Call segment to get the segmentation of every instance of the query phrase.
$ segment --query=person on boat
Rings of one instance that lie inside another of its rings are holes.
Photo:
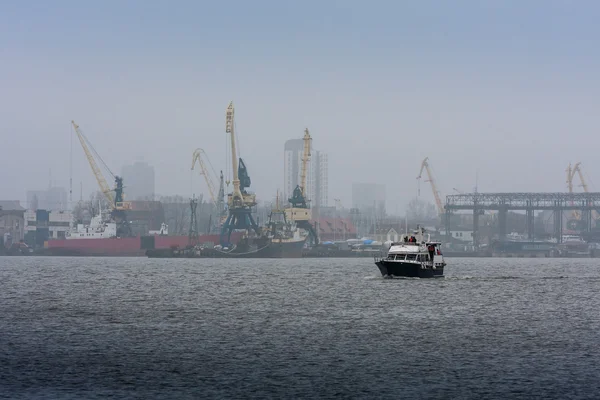
[[[430,260],[433,262],[435,251],[435,246],[431,244],[428,247],[428,251],[430,256]]]

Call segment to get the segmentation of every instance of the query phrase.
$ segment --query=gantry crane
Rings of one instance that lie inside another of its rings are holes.
[[[227,218],[223,224],[221,232],[221,245],[229,247],[231,234],[235,230],[253,230],[256,234],[260,235],[260,230],[252,215],[252,209],[256,204],[256,195],[247,192],[246,189],[250,186],[251,182],[247,169],[243,160],[239,157],[239,164],[236,150],[234,110],[233,102],[230,102],[226,110],[226,133],[230,134],[232,160],[233,186],[232,193],[228,194],[228,214]]]
[[[303,150],[300,183],[294,190],[291,198],[287,199],[293,206],[285,210],[286,218],[291,221],[295,222],[298,227],[307,230],[309,233],[310,239],[313,245],[318,245],[319,241],[318,236],[316,231],[310,222],[312,215],[307,197],[307,174],[308,164],[311,154],[311,144],[312,138],[307,127],[304,132],[303,141]]]
[[[131,236],[131,229],[126,217],[125,210],[131,210],[131,202],[124,202],[124,193],[123,178],[115,175],[98,154],[89,140],[83,133],[78,125],[73,121],[71,121],[78,138],[83,149],[89,164],[96,179],[101,191],[107,199],[111,209],[111,215],[118,224],[117,234],[120,236]],[[92,153],[92,151],[101,162],[110,174],[115,179],[115,189],[111,190],[98,165]]]
[[[444,207],[436,184],[428,162],[428,156],[422,161],[421,168],[419,174],[417,178],[419,181],[422,177],[422,173],[425,168],[428,176],[428,180],[424,181],[430,183],[433,193],[438,211],[439,215],[444,213]]]

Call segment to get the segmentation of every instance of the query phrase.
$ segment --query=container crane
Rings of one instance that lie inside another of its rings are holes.
[[[424,168],[426,171],[428,176],[428,180],[424,181],[430,183],[433,193],[438,211],[439,215],[444,213],[444,207],[436,184],[428,162],[428,156],[422,161],[421,168],[419,174],[417,178],[419,181],[422,177],[422,175]]]
[[[309,232],[310,239],[313,245],[318,245],[319,241],[318,236],[316,231],[310,222],[312,214],[308,204],[309,202],[306,195],[307,173],[308,162],[311,155],[311,145],[312,139],[307,127],[304,132],[303,141],[303,150],[301,172],[300,181],[300,185],[297,185],[293,192],[292,197],[287,200],[293,206],[285,210],[286,218],[287,219],[295,222],[298,227],[304,229]]]
[[[239,157],[239,164],[236,150],[234,110],[233,102],[230,102],[226,110],[226,133],[230,134],[231,150],[232,160],[233,186],[232,193],[228,194],[228,215],[221,229],[221,245],[228,246],[232,232],[237,229],[244,230],[253,230],[256,234],[260,234],[260,230],[252,215],[252,208],[257,204],[255,194],[247,193],[246,188],[250,187],[251,181],[247,169],[243,160]]]
[[[124,210],[131,210],[131,202],[124,202],[124,193],[123,178],[114,174],[98,154],[89,140],[83,133],[78,125],[73,121],[71,121],[89,164],[96,179],[101,191],[108,201],[111,211],[111,215],[118,224],[117,234],[124,236],[131,236],[131,230]],[[111,190],[98,165],[92,153],[92,151],[101,162],[110,174],[115,179],[115,189]]]

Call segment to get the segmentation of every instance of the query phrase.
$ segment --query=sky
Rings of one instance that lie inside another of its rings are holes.
[[[386,183],[388,212],[401,211],[417,193],[417,178],[422,158],[429,157],[441,195],[472,191],[476,182],[480,192],[533,191],[566,191],[566,166],[579,160],[592,190],[600,191],[600,180],[597,156],[600,146],[598,102],[600,90],[599,72],[600,3],[593,1],[426,1],[214,1],[19,1],[0,2],[0,199],[25,199],[26,190],[47,187],[51,178],[54,184],[67,187],[72,174],[74,198],[78,200],[80,181],[85,196],[98,188],[80,145],[74,140],[70,122],[75,119],[112,171],[118,173],[123,165],[140,159],[155,165],[157,193],[168,195],[207,191],[201,177],[189,171],[193,149],[203,147],[216,169],[226,169],[225,110],[229,101],[234,101],[240,152],[252,178],[252,188],[260,199],[270,200],[283,185],[283,148],[285,140],[302,137],[304,128],[310,128],[314,148],[329,155],[329,199],[340,198],[342,206],[351,207],[352,182]],[[421,198],[433,202],[431,190],[422,183]]]

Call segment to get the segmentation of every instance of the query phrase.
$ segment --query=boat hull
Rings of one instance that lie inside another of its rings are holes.
[[[146,255],[150,258],[301,258],[306,239],[295,241],[284,241],[280,242],[276,241],[269,243],[258,244],[256,248],[253,247],[239,246],[232,251],[226,251],[215,249],[205,249],[199,250],[192,248],[181,250],[176,249],[170,250],[161,249],[153,250],[147,250]]]
[[[427,278],[443,277],[443,266],[434,268],[430,266],[423,267],[420,263],[409,263],[394,261],[379,260],[375,263],[378,267],[383,277],[404,277]]]
[[[154,249],[161,250],[177,248],[185,248],[189,243],[189,236],[156,236],[145,236],[118,238],[78,239],[56,239],[47,241],[44,248],[36,252],[36,254],[54,256],[88,256],[107,257],[111,256],[118,257],[142,257],[146,256],[146,251]],[[220,235],[200,235],[198,238],[198,243],[218,243],[220,239]],[[235,243],[242,235],[234,231],[232,235],[232,241]]]

